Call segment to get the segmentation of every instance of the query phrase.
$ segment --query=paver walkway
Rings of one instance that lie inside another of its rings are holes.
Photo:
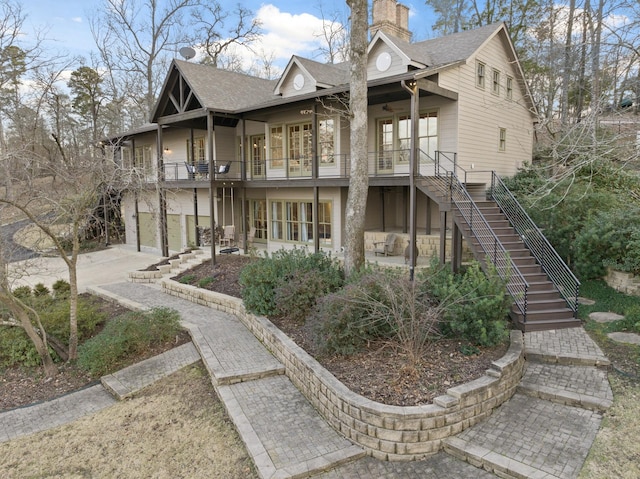
[[[348,441],[329,426],[284,374],[284,368],[234,316],[164,294],[156,285],[116,283],[94,288],[95,292],[116,298],[139,309],[163,306],[177,309],[191,333],[195,348],[185,345],[169,355],[121,371],[105,379],[105,383],[120,396],[124,397],[143,387],[159,375],[171,373],[182,363],[202,358],[217,391],[256,465],[261,478],[317,477],[322,479],[363,478],[479,478],[502,477],[573,478],[577,476],[600,424],[600,412],[611,404],[612,398],[604,370],[597,368],[608,365],[608,361],[582,328],[526,334],[527,369],[517,394],[485,421],[445,441],[445,451],[421,461],[402,463],[383,462],[364,455],[364,451]],[[37,431],[36,423],[48,428],[72,420],[75,413],[89,414],[115,401],[100,385],[88,389],[44,404],[0,414],[0,441]]]

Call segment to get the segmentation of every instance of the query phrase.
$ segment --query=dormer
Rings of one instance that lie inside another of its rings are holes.
[[[371,80],[405,73],[412,69],[419,69],[426,68],[429,64],[412,59],[406,51],[410,49],[410,44],[389,37],[379,29],[370,42],[368,49],[368,56],[367,79]]]
[[[289,62],[274,90],[274,94],[288,97],[305,93],[316,91],[317,87],[317,83],[315,79],[305,67],[299,57],[293,56]]]
[[[274,94],[286,97],[307,93],[347,83],[349,80],[348,63],[334,64],[325,64],[293,55],[275,88]]]

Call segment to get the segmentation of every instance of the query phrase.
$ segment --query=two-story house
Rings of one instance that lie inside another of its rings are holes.
[[[180,60],[172,62],[149,126],[121,135],[122,159],[149,180],[149,189],[123,199],[127,242],[169,252],[197,244],[197,226],[234,225],[237,242],[246,244],[247,234],[270,251],[305,244],[312,250],[340,251],[350,168],[348,103],[349,64],[324,64],[294,55],[278,80],[267,80]],[[443,259],[446,249],[458,263],[462,236],[480,260],[493,251],[493,262],[509,270],[514,297],[525,297],[524,309],[519,306],[520,323],[535,320],[531,308],[534,283],[542,283],[545,275],[527,249],[512,244],[523,234],[503,231],[510,236],[499,242],[490,224],[477,225],[483,203],[476,203],[500,177],[513,175],[521,165],[531,160],[535,109],[505,24],[501,23],[411,44],[407,8],[393,0],[375,0],[368,53],[368,98],[369,190],[366,217],[366,246],[370,249],[389,232],[399,233],[392,252],[401,255],[412,236],[428,256],[432,236]],[[574,324],[574,290],[547,285],[540,290],[563,289],[570,291],[553,306],[566,325]],[[513,274],[513,258],[522,255],[535,264],[536,277]],[[508,221],[493,229],[512,228]],[[451,187],[452,178],[460,188]]]

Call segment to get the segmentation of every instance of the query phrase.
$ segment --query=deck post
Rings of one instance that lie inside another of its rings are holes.
[[[440,211],[440,265],[444,265],[446,261],[446,233],[447,215],[447,211]]]

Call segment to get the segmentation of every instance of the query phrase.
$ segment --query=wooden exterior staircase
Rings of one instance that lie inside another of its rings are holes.
[[[451,172],[436,163],[434,176],[418,176],[416,187],[440,204],[441,210],[450,211],[454,225],[454,235],[458,231],[467,242],[476,259],[484,266],[489,262],[495,266],[496,270],[507,283],[507,289],[514,300],[510,314],[516,326],[523,331],[537,331],[575,327],[581,324],[577,316],[579,282],[522,208],[498,176],[493,172],[491,188],[487,192],[487,199],[472,198],[464,184]]]

